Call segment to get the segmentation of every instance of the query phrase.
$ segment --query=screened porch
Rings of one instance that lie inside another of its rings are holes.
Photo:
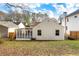
[[[32,28],[23,28],[19,29],[16,29],[16,40],[31,40],[32,36]]]

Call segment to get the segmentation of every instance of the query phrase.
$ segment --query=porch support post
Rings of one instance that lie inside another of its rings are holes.
[[[25,34],[26,39],[27,37],[27,30],[25,30],[26,31]]]
[[[27,31],[27,39],[28,37],[28,29]]]
[[[18,39],[19,37],[19,28],[18,30]]]
[[[25,39],[26,32],[24,28],[24,37]]]
[[[20,37],[20,28],[19,30],[19,39]]]
[[[23,39],[24,37],[24,28],[23,30]]]
[[[16,35],[16,39],[17,37],[17,28],[15,31]]]

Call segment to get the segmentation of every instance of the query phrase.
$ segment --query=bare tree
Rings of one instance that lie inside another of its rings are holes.
[[[18,21],[25,21],[28,25],[30,24],[30,14],[29,11],[26,10],[25,6],[22,4],[20,6],[19,5],[15,5],[15,4],[8,4],[8,3],[6,5],[8,8],[14,7],[15,9],[14,13],[12,9],[10,10],[10,15],[8,15],[7,20],[9,19],[10,20],[16,21],[17,23]],[[20,8],[22,10],[22,14],[18,13],[18,11],[17,8]],[[27,6],[26,7],[29,9]],[[22,6],[21,6],[22,5]]]

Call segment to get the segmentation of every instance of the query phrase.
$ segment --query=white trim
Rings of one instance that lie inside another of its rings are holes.
[[[16,38],[16,40],[32,40],[29,38]]]

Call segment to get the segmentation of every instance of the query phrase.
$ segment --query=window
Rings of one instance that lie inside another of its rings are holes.
[[[37,30],[37,35],[40,36],[41,36],[41,30]]]
[[[59,36],[59,30],[56,30],[56,31],[55,35],[58,36]]]
[[[67,17],[67,22],[69,22],[69,19]]]
[[[77,16],[73,16],[76,18],[77,18]]]

